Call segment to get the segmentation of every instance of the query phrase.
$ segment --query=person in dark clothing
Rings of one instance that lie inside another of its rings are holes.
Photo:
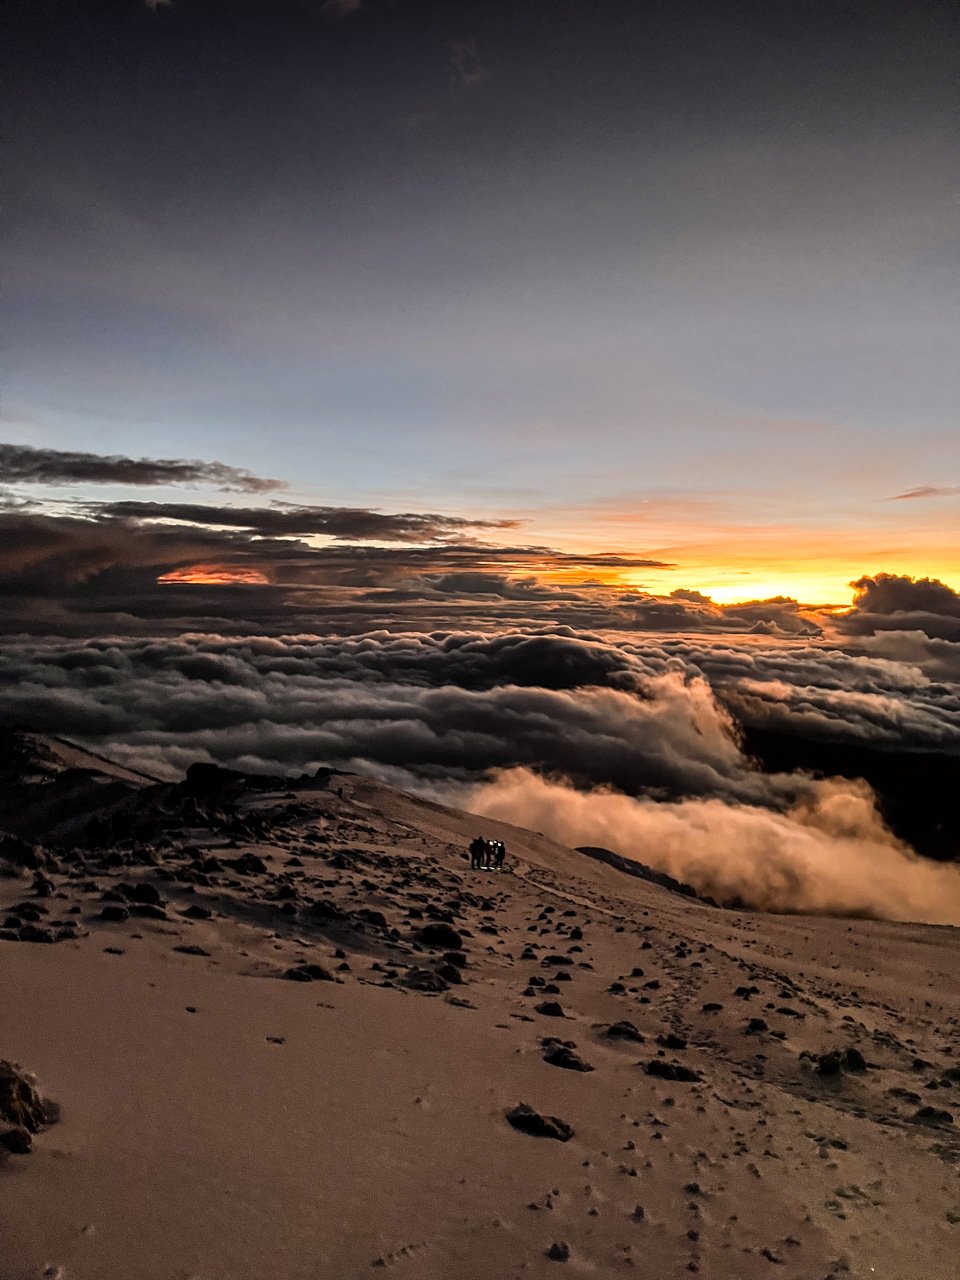
[[[469,846],[471,869],[480,869],[482,865],[482,860],[485,855],[487,844],[480,835],[476,835]]]
[[[502,841],[498,840],[493,842],[494,846],[494,865],[497,870],[502,870],[505,859],[505,846]]]

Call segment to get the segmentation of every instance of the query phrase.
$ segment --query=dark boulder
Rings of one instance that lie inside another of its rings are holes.
[[[401,980],[401,984],[406,988],[427,993],[439,993],[448,989],[448,982],[438,973],[425,968],[411,967],[404,975]]]
[[[10,1154],[29,1154],[32,1149],[32,1135],[26,1128],[18,1127],[0,1133],[0,1149]]]
[[[315,899],[306,909],[309,915],[322,920],[337,921],[346,919],[345,912],[328,899]]]
[[[235,871],[239,874],[246,875],[265,874],[268,869],[266,862],[257,855],[250,852],[246,852],[237,858],[225,860],[224,865]]]
[[[680,1082],[699,1082],[702,1078],[698,1072],[679,1063],[666,1061],[661,1059],[654,1059],[646,1064],[646,1073],[651,1076],[669,1081]]]
[[[122,922],[128,919],[130,914],[128,909],[120,904],[108,903],[101,910],[99,914],[99,918],[104,921],[111,922]]]
[[[594,1067],[579,1056],[572,1047],[556,1041],[546,1043],[547,1051],[544,1055],[544,1062],[555,1067],[581,1072],[588,1072],[593,1071]]]
[[[442,963],[437,968],[437,973],[444,981],[451,985],[462,985],[464,981],[463,976],[459,968],[448,963]]]
[[[562,1007],[558,1002],[552,1001],[545,1001],[535,1007],[535,1011],[543,1016],[564,1018],[566,1015]]]
[[[18,930],[19,941],[42,944],[52,944],[56,940],[54,933],[51,929],[43,927],[30,923],[25,923]]]
[[[289,980],[302,982],[325,981],[336,981],[333,975],[321,965],[313,963],[308,963],[303,965],[293,967],[284,972],[283,977]]]
[[[945,1110],[940,1110],[930,1106],[922,1106],[911,1118],[912,1123],[940,1127],[954,1124],[954,1119],[951,1113]]]
[[[574,1134],[573,1128],[560,1118],[541,1114],[527,1104],[521,1103],[506,1112],[506,1118],[512,1127],[523,1133],[531,1136],[551,1138],[564,1142],[568,1141]]]
[[[369,908],[361,908],[356,913],[357,917],[367,924],[380,929],[386,929],[390,926],[383,913],[377,910]]]
[[[156,886],[149,883],[135,883],[123,884],[119,886],[120,891],[127,900],[133,903],[157,906],[163,906],[165,901]]]
[[[461,949],[463,940],[461,934],[449,924],[441,921],[435,921],[425,926],[418,932],[418,940],[426,946],[451,951],[457,951]]]
[[[56,1105],[43,1098],[36,1086],[34,1079],[17,1064],[0,1059],[0,1120],[31,1133],[36,1133],[44,1126],[54,1122],[57,1117]]]
[[[626,1040],[640,1043],[644,1042],[644,1036],[633,1023],[626,1020],[622,1020],[608,1026],[605,1033],[608,1038]]]

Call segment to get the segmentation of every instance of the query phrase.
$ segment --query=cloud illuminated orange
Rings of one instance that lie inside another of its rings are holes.
[[[263,572],[255,568],[225,565],[200,564],[173,570],[157,578],[157,582],[163,584],[220,585],[266,585],[270,581]]]

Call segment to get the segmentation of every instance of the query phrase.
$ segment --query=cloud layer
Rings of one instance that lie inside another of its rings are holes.
[[[887,741],[899,707],[901,742],[924,731],[916,696],[923,677],[885,659],[789,647],[739,651],[728,645],[637,644],[635,638],[516,632],[370,633],[354,636],[124,638],[73,643],[61,640],[0,644],[0,708],[7,723],[78,737],[129,763],[171,774],[202,758],[249,770],[303,769],[330,762],[368,772],[485,814],[547,831],[568,843],[605,844],[676,875],[717,898],[780,911],[828,911],[960,923],[960,871],[923,862],[885,828],[866,784],[763,771],[743,752],[729,703],[738,699],[757,716],[800,717],[808,734],[817,715]]]
[[[218,462],[177,459],[134,459],[118,455],[105,456],[82,452],[63,451],[0,443],[0,482],[57,485],[81,483],[159,486],[173,484],[208,485],[218,489],[257,493],[274,491],[286,487],[282,482],[256,476],[247,471]]]
[[[448,794],[473,812],[540,831],[568,844],[606,846],[693,885],[698,891],[726,903],[737,902],[776,912],[856,915],[960,925],[960,869],[922,861],[883,826],[866,786],[835,780],[818,783],[800,802],[783,812],[707,798],[662,804],[605,790],[582,791],[523,770],[510,770],[475,788],[454,789]]]

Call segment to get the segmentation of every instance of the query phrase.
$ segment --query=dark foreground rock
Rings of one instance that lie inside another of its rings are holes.
[[[644,1036],[632,1022],[626,1020],[622,1020],[609,1025],[605,1033],[608,1038],[625,1040],[640,1043],[644,1042]]]
[[[521,1103],[505,1113],[506,1117],[511,1126],[520,1131],[531,1136],[552,1138],[564,1142],[568,1141],[574,1134],[573,1128],[560,1118],[541,1114],[527,1104]]]
[[[682,1082],[699,1082],[702,1078],[698,1072],[679,1063],[658,1059],[654,1059],[646,1064],[646,1073],[651,1076],[671,1081]]]
[[[922,1106],[911,1118],[912,1123],[928,1125],[939,1127],[952,1125],[954,1121],[952,1114],[948,1111],[935,1108],[931,1106]]]
[[[428,993],[438,993],[448,989],[448,983],[439,973],[424,968],[414,967],[407,971],[401,980],[402,985],[410,989]]]
[[[314,963],[310,963],[290,968],[282,975],[288,980],[304,982],[321,981],[336,981],[335,976],[322,966]]]
[[[543,1060],[547,1064],[561,1068],[581,1072],[589,1072],[594,1070],[593,1066],[579,1056],[572,1043],[566,1043],[548,1039],[544,1044],[545,1051]]]
[[[418,935],[419,941],[428,947],[451,951],[459,951],[462,946],[462,936],[458,931],[448,924],[443,922],[432,922],[421,929]]]
[[[13,1126],[0,1132],[0,1154],[28,1154],[32,1147],[32,1135],[39,1132],[42,1128],[56,1121],[59,1113],[58,1106],[41,1095],[32,1077],[17,1064],[0,1059],[0,1124]]]

